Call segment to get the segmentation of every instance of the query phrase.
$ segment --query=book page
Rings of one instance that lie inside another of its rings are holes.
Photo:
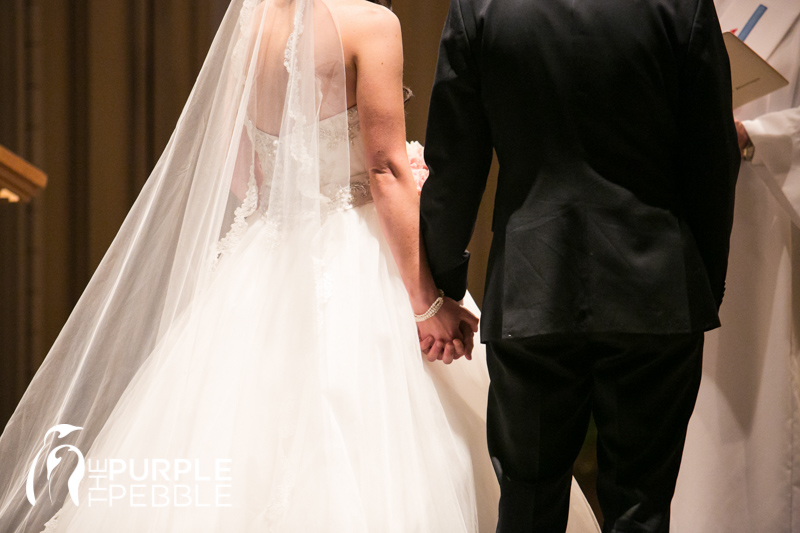
[[[730,32],[726,32],[723,36],[730,61],[733,93],[733,105],[734,109],[786,86],[789,82],[763,59],[737,37]]]

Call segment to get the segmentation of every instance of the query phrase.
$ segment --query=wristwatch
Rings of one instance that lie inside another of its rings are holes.
[[[749,162],[753,160],[755,151],[755,146],[749,138],[747,142],[742,151],[742,160]]]

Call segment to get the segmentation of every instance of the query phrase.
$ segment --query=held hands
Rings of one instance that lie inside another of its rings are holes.
[[[478,318],[472,313],[450,298],[445,297],[442,306],[434,316],[417,324],[421,349],[427,356],[428,361],[433,362],[440,359],[447,365],[464,355],[470,360],[474,344],[474,334],[478,329]]]

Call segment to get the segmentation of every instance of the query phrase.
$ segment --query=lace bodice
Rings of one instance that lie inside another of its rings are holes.
[[[332,118],[320,121],[319,127],[320,173],[320,189],[322,194],[323,208],[329,211],[354,208],[368,203],[373,199],[370,193],[368,176],[357,108],[353,107],[347,110],[348,128],[347,138],[341,129],[334,127]],[[273,174],[278,138],[252,126],[252,138],[263,175],[268,176]],[[350,186],[343,188],[336,184],[326,180],[330,175],[326,173],[326,169],[343,168],[337,160],[343,153],[340,144],[344,142],[349,142],[349,150]],[[262,206],[268,201],[269,189],[269,182],[264,180],[258,195]]]
[[[368,175],[357,107],[346,110],[348,125],[346,137],[341,127],[336,128],[334,119],[342,115],[337,115],[319,122],[320,201],[325,215],[366,205],[372,201]],[[252,168],[244,201],[234,212],[234,220],[229,230],[217,244],[214,255],[213,264],[215,265],[223,254],[235,247],[245,234],[251,220],[260,213],[266,213],[269,201],[270,185],[269,180],[258,180]],[[258,129],[253,123],[248,121],[247,130],[254,147],[262,176],[272,176],[275,166],[278,137]],[[343,167],[338,159],[349,152],[350,184],[342,188],[340,180],[334,180],[330,170]],[[349,150],[343,151],[340,143],[349,143]]]

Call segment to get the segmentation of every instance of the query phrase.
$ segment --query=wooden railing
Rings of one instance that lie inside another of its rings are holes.
[[[27,202],[39,193],[47,184],[47,174],[0,145],[0,202],[6,201],[11,202]]]

